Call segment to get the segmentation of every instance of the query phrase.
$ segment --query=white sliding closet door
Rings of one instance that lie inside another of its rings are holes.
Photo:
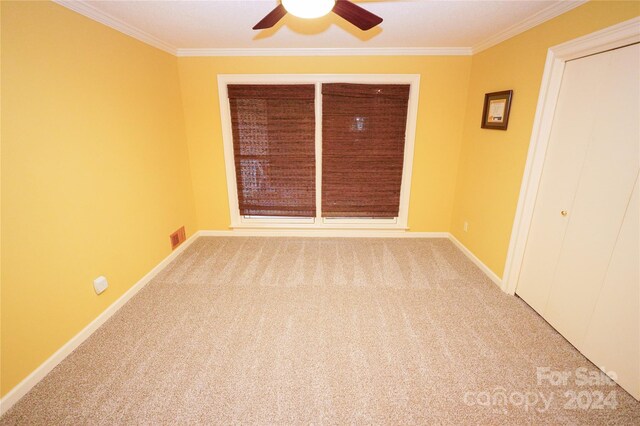
[[[637,178],[631,201],[627,209],[618,240],[614,249],[601,291],[590,319],[582,346],[583,350],[596,365],[614,369],[618,377],[617,381],[638,399],[640,359],[638,355],[638,330],[640,303],[640,269],[638,265],[640,257],[640,246],[637,239],[640,234],[640,221],[638,215],[640,208],[640,184]]]
[[[640,306],[639,208],[637,204],[637,183],[640,166],[640,45],[637,44],[568,62],[565,68],[547,153],[516,293],[529,304],[586,356],[599,366],[617,373],[621,386],[640,399]]]

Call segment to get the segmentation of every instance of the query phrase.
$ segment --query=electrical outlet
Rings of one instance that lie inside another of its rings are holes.
[[[94,287],[95,290],[98,295],[105,291],[107,289],[108,285],[107,279],[103,276],[99,276],[101,277],[96,278],[93,283]]]
[[[468,223],[466,220],[463,225],[463,228],[464,232],[468,232]]]

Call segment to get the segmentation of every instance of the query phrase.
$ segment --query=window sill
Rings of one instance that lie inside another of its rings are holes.
[[[397,218],[387,219],[359,218],[323,218],[319,217],[311,218],[281,217],[251,217],[241,216],[240,219],[233,222],[229,228],[236,229],[321,229],[348,230],[352,229],[359,230],[363,229],[372,230],[391,230],[400,231],[409,229]]]

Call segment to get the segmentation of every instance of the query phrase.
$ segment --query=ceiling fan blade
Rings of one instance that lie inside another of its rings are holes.
[[[259,30],[264,29],[271,28],[287,14],[286,8],[280,4],[276,7],[260,21],[252,28],[255,30]]]
[[[381,23],[383,19],[359,6],[347,0],[337,0],[332,11],[341,17],[362,30],[366,31]]]

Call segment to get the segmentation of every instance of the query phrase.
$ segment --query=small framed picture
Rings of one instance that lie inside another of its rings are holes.
[[[509,116],[513,92],[511,89],[506,91],[495,92],[485,94],[481,128],[491,129],[506,130],[508,125]]]

